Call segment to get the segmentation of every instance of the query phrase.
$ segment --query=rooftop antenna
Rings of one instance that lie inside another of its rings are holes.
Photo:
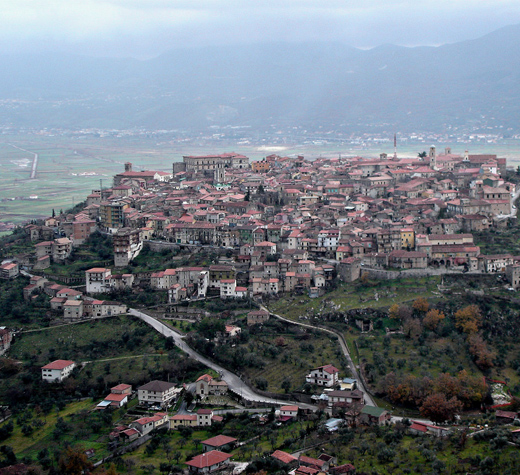
[[[397,157],[397,148],[396,133],[394,133],[394,159],[398,158]]]
[[[102,183],[103,179],[100,179],[100,191],[102,191]]]

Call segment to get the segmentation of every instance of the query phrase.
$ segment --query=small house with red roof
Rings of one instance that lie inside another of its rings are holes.
[[[448,428],[434,425],[423,422],[417,421],[413,421],[409,429],[410,432],[417,435],[428,434],[433,435],[439,437],[444,437],[448,435],[450,431]]]
[[[221,470],[229,464],[229,460],[232,456],[229,454],[215,450],[196,456],[186,463],[190,473],[202,474],[211,473]]]
[[[277,450],[271,454],[271,457],[280,462],[288,467],[288,469],[292,469],[298,467],[299,463],[298,464],[298,459],[292,455],[286,452],[279,450]]]
[[[109,406],[116,407],[121,407],[128,403],[128,398],[131,394],[132,386],[127,384],[120,384],[111,388],[111,392],[96,408],[103,409]]]
[[[295,419],[298,415],[298,411],[299,409],[297,405],[284,405],[286,406],[281,406],[280,409],[279,417],[281,421],[287,421],[291,419]]]
[[[228,450],[232,450],[237,442],[237,439],[224,435],[219,435],[203,441],[202,442],[204,452],[208,452],[214,450],[223,451]]]

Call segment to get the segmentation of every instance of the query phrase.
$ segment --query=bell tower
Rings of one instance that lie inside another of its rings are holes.
[[[436,155],[436,150],[435,146],[432,145],[430,148],[429,155],[429,165],[431,169],[436,170],[437,170]]]

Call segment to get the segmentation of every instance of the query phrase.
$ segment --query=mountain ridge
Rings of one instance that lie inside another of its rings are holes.
[[[484,127],[492,120],[494,126],[517,132],[520,119],[520,25],[512,25],[475,39],[433,47],[427,46],[409,47],[387,44],[363,50],[336,43],[307,43],[295,44],[275,42],[255,45],[175,49],[148,60],[99,58],[62,54],[1,56],[4,74],[0,76],[0,122],[19,126],[72,128],[114,123],[120,128],[178,128],[200,130],[212,125],[249,125],[254,129],[291,125],[358,128],[363,124],[378,123],[435,130],[473,125],[475,121]],[[9,100],[20,101],[15,108]]]

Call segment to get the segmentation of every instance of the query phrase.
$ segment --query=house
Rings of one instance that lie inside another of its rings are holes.
[[[130,427],[139,431],[141,435],[145,435],[155,429],[163,426],[168,423],[168,413],[157,413],[152,416],[144,417],[138,419],[130,424]]]
[[[127,384],[122,383],[118,385],[111,388],[111,393],[116,394],[125,394],[130,395],[132,391],[132,386]]]
[[[383,408],[371,406],[367,406],[369,405],[363,407],[360,414],[360,422],[364,424],[374,424],[383,425],[391,419],[390,413]]]
[[[298,415],[298,411],[299,409],[297,405],[288,405],[284,406],[281,406],[280,410],[279,419],[282,421],[287,421],[291,419],[296,418]]]
[[[327,394],[329,398],[328,403],[330,407],[337,405],[347,406],[348,405],[359,403],[363,404],[364,400],[364,393],[360,390],[357,389],[352,391],[346,390],[337,390],[328,392]]]
[[[425,434],[431,434],[438,437],[444,437],[449,435],[450,430],[445,427],[437,426],[423,422],[415,421],[411,420],[412,424],[409,428],[409,431],[414,434],[420,435]]]
[[[319,475],[325,473],[323,472],[322,472],[318,469],[311,467],[306,466],[304,465],[300,465],[299,467],[294,470],[291,474],[296,475]]]
[[[339,383],[338,382],[339,370],[332,365],[328,364],[314,369],[306,376],[306,382],[307,382],[321,386],[332,387]]]
[[[19,266],[17,263],[11,262],[7,262],[9,263],[2,264],[0,267],[0,279],[7,279],[5,280],[16,278],[19,274]]]
[[[103,401],[98,405],[98,408],[115,407],[121,407],[127,404],[129,397],[131,393],[132,386],[127,384],[120,384],[110,389],[111,393],[107,395]]]
[[[163,407],[167,406],[174,397],[176,393],[174,384],[167,382],[155,380],[148,383],[138,388],[138,396],[139,404],[156,405]]]
[[[231,338],[235,338],[239,336],[241,332],[241,328],[233,325],[226,325],[225,327],[225,331],[226,337]]]
[[[355,466],[349,463],[330,468],[329,471],[330,475],[354,475],[356,471]]]
[[[123,430],[120,435],[121,437],[129,442],[134,440],[138,438],[139,437],[139,433],[136,429],[132,428],[128,428],[130,429]]]
[[[196,395],[203,397],[209,395],[221,396],[227,393],[228,389],[228,384],[224,381],[218,380],[207,374],[204,374],[197,379],[196,384]]]
[[[223,469],[229,465],[229,460],[232,456],[229,454],[215,450],[196,456],[186,463],[189,469],[189,473],[203,474],[210,473]]]
[[[189,426],[193,427],[210,426],[214,423],[219,422],[223,420],[221,416],[215,416],[210,409],[199,409],[196,414],[177,414],[171,417],[170,418],[169,429],[176,429],[180,426]]]
[[[83,317],[84,311],[83,301],[77,300],[67,299],[62,305],[63,311],[63,315],[64,319],[69,320],[78,320]]]
[[[510,411],[496,410],[495,415],[497,423],[506,423],[510,424],[514,422],[516,420],[518,420],[518,415],[516,412]]]
[[[299,464],[297,458],[290,454],[286,452],[279,450],[277,450],[271,454],[271,457],[280,462],[286,466],[288,470],[295,468],[297,468]]]
[[[105,398],[98,407],[105,408],[109,406],[117,408],[124,406],[128,401],[128,394],[119,394],[109,393]]]
[[[197,416],[194,414],[176,414],[170,418],[169,427],[171,430],[176,429],[180,426],[188,426],[193,427],[197,426]]]
[[[313,458],[307,456],[301,455],[299,456],[300,468],[302,465],[304,466],[315,469],[321,471],[327,471],[329,467],[329,463],[327,461]]]
[[[254,310],[256,311],[252,311],[247,314],[247,324],[248,326],[263,323],[269,320],[269,314],[267,311],[261,310]]]
[[[68,360],[56,360],[40,368],[42,371],[42,379],[49,382],[60,382],[69,376],[75,367],[75,362]]]
[[[211,426],[212,421],[213,413],[211,409],[199,409],[197,412],[197,425],[200,426]]]
[[[203,441],[202,442],[204,452],[208,452],[214,450],[222,451],[227,450],[232,450],[237,442],[235,438],[223,435],[219,435]]]

